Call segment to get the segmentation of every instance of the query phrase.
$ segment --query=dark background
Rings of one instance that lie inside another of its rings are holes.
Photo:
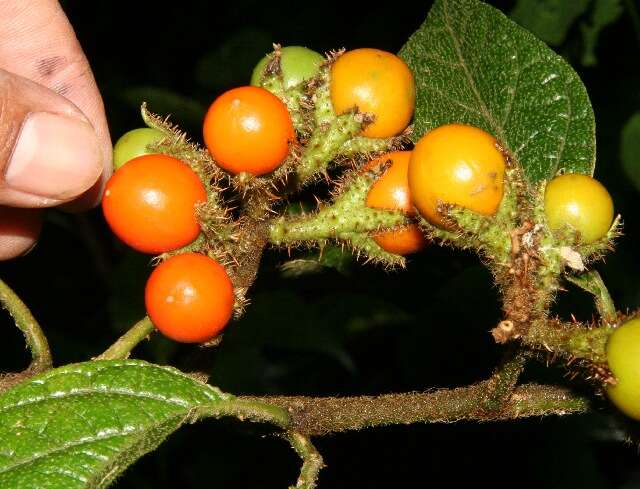
[[[406,271],[389,273],[334,253],[325,260],[326,268],[303,278],[291,278],[280,269],[288,256],[270,251],[251,295],[252,304],[244,319],[231,325],[222,346],[215,351],[175,345],[157,336],[137,350],[138,357],[187,369],[209,369],[212,383],[232,393],[332,395],[372,394],[464,385],[488,377],[501,354],[488,333],[500,315],[492,280],[473,255],[432,247],[410,260]],[[138,109],[144,99],[156,113],[167,114],[199,141],[201,119],[208,104],[224,89],[248,83],[252,67],[273,43],[307,46],[321,52],[336,48],[375,47],[396,52],[424,20],[430,4],[319,2],[292,4],[276,2],[152,2],[67,0],[63,4],[86,51],[103,94],[114,140],[127,130],[141,126]],[[503,423],[399,426],[330,436],[315,441],[327,464],[320,477],[320,488],[454,487],[539,488],[640,488],[640,460],[636,446],[623,445],[624,432],[604,401],[596,400],[596,414]],[[83,216],[49,212],[39,245],[28,256],[0,265],[0,274],[32,308],[48,334],[57,365],[85,360],[99,353],[144,312],[142,294],[150,259],[125,249],[107,231],[98,209]],[[623,217],[627,234],[600,268],[619,309],[636,308],[640,300],[638,193],[623,172],[619,156],[620,131],[627,120],[640,106],[639,43],[627,10],[598,38],[596,67],[581,65],[582,38],[578,19],[556,50],[567,57],[583,78],[594,105],[598,127],[598,166],[595,175],[608,186]],[[119,488],[283,488],[294,482],[300,462],[285,442],[259,427],[228,421],[203,423],[180,430],[154,454],[144,457],[115,485]],[[30,360],[19,333],[5,317],[0,318],[0,368],[19,371]],[[583,295],[571,289],[560,296],[557,313],[589,320],[593,311]],[[564,370],[531,364],[525,379],[564,383]],[[492,2],[508,13],[515,2]]]

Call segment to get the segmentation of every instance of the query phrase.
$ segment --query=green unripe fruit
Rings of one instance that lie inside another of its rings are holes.
[[[628,416],[636,420],[640,420],[640,317],[629,321],[618,327],[610,336],[606,348],[607,362],[610,369],[617,381],[616,385],[607,386],[607,394],[612,403],[621,411]]]
[[[281,48],[281,57],[280,62],[285,90],[290,88],[315,76],[318,71],[320,66],[325,59],[321,54],[302,46],[289,46]],[[259,86],[265,70],[271,56],[266,54],[258,63],[254,69],[251,79],[251,85],[255,86]]]
[[[113,165],[116,170],[132,159],[150,153],[147,147],[150,144],[158,141],[164,137],[163,133],[157,129],[149,128],[140,128],[129,131],[119,138],[114,146],[113,153]]]

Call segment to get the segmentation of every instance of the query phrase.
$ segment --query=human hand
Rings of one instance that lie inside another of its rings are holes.
[[[111,172],[111,144],[102,100],[87,60],[68,20],[57,0],[5,0],[0,3],[0,261],[12,258],[28,251],[35,243],[41,227],[41,208],[65,204],[65,208],[79,210],[95,205]]]

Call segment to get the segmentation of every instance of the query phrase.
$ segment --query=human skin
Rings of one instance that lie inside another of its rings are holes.
[[[0,0],[0,249],[0,261],[21,255],[33,247],[39,234],[42,208],[60,206],[68,210],[82,210],[94,206],[99,200],[105,183],[111,172],[111,144],[102,100],[88,62],[65,14],[56,0]]]

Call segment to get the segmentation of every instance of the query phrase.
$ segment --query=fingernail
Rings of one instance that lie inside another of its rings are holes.
[[[91,125],[79,119],[46,112],[29,113],[24,121],[5,172],[5,184],[11,189],[38,196],[62,200],[67,200],[80,195],[94,184],[102,170],[101,152],[95,132]]]

